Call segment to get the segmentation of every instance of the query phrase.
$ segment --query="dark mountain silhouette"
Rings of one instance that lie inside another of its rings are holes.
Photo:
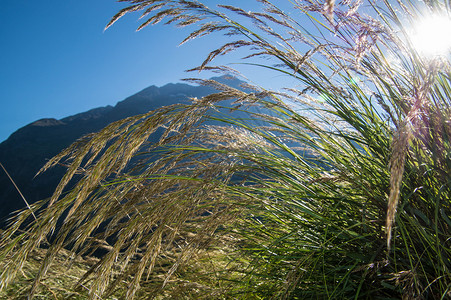
[[[98,131],[110,123],[127,117],[147,112],[162,106],[178,103],[188,103],[188,97],[201,97],[215,91],[210,88],[202,86],[194,86],[179,83],[177,84],[168,84],[162,87],[151,86],[129,97],[113,106],[109,106],[97,108],[59,120],[50,118],[39,120],[17,130],[6,140],[0,144],[0,161],[9,173],[29,203],[49,197],[52,193],[65,171],[64,167],[54,167],[43,174],[35,177],[40,168],[51,158],[83,135]],[[15,188],[4,172],[0,169],[0,226],[5,226],[4,222],[10,213],[26,206],[24,202]],[[238,84],[235,80],[232,85]]]

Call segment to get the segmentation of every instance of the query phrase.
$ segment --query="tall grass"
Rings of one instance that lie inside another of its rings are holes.
[[[79,256],[104,251],[99,261],[82,277],[74,288],[89,286],[91,299],[110,296],[118,289],[126,289],[127,300],[139,295],[140,287],[153,286],[155,295],[167,297],[321,299],[445,299],[451,297],[450,107],[451,87],[449,57],[424,57],[413,48],[408,32],[412,23],[427,11],[449,11],[449,2],[429,1],[423,4],[412,1],[347,1],[343,2],[287,1],[285,11],[266,0],[257,1],[254,12],[227,5],[210,8],[196,1],[176,1],[130,0],[130,5],[115,16],[107,27],[127,13],[142,11],[143,22],[139,29],[162,21],[179,26],[195,26],[185,41],[207,35],[225,34],[231,41],[210,53],[196,71],[209,70],[236,72],[228,66],[213,66],[214,58],[245,47],[246,63],[295,80],[299,83],[281,92],[248,85],[240,89],[210,80],[194,81],[217,88],[217,93],[193,101],[191,105],[173,105],[114,123],[97,133],[79,140],[48,163],[43,171],[67,158],[71,164],[51,199],[33,205],[32,210],[21,211],[2,234],[0,258],[7,264],[0,276],[2,289],[13,281],[33,250],[48,242],[48,250],[29,292],[33,296],[60,249],[67,248]],[[76,173],[83,176],[70,192],[64,189]],[[162,134],[158,143],[147,143],[150,137]],[[36,221],[30,218],[33,211],[38,215]]]

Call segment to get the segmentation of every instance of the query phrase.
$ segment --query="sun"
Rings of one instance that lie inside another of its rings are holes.
[[[430,15],[418,20],[412,29],[410,37],[413,46],[419,54],[432,57],[435,56],[447,56],[451,51],[451,18],[447,15],[440,15]]]

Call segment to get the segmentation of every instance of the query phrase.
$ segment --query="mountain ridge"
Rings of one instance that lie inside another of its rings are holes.
[[[38,200],[50,197],[64,172],[66,168],[58,166],[46,171],[43,175],[35,176],[41,167],[50,159],[83,135],[98,131],[113,122],[127,117],[144,113],[162,106],[180,103],[189,103],[189,98],[202,97],[215,91],[211,87],[195,86],[183,83],[170,83],[160,87],[152,85],[118,102],[113,106],[98,107],[93,109],[60,119],[50,118],[39,119],[17,130],[0,144],[0,160],[19,188],[29,203],[33,203]],[[5,173],[0,170],[0,227],[4,226],[5,218],[14,211],[25,207],[25,203]],[[224,83],[224,77],[214,78]],[[232,85],[237,84],[232,80]]]

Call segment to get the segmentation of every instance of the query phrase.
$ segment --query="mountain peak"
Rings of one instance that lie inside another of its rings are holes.
[[[98,131],[112,122],[135,115],[145,113],[163,106],[178,103],[188,103],[191,96],[200,98],[212,92],[212,89],[204,86],[194,86],[182,83],[166,84],[162,87],[150,86],[118,103],[114,106],[99,107],[94,109],[58,120],[54,118],[46,118],[38,120],[19,129],[6,140],[0,144],[0,160],[21,190],[28,202],[32,203],[38,200],[45,199],[51,195],[66,170],[62,167],[55,167],[34,178],[39,169],[50,159],[83,135]],[[0,228],[3,224],[2,220],[12,211],[22,208],[23,202],[5,174],[0,171]]]

